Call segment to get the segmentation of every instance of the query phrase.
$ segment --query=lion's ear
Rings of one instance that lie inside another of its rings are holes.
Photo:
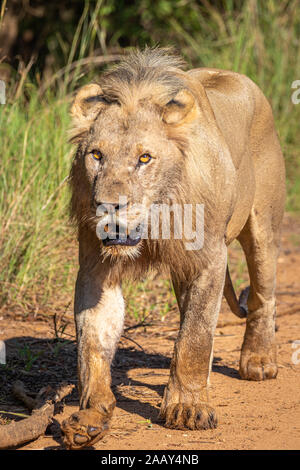
[[[96,115],[103,104],[103,95],[101,87],[97,84],[94,83],[83,86],[78,92],[75,97],[75,99],[71,108],[71,114],[74,120],[86,119],[93,119],[93,116],[97,116]]]
[[[98,84],[92,83],[81,88],[76,94],[75,99],[71,108],[72,124],[69,134],[70,141],[74,143],[79,143],[81,140],[87,133],[101,108],[107,104],[107,102],[104,97],[101,88]]]
[[[165,105],[163,112],[163,121],[169,124],[179,124],[193,119],[193,117],[195,114],[196,103],[195,102],[195,98],[191,92],[186,89],[182,89],[184,90],[179,91],[175,97]]]

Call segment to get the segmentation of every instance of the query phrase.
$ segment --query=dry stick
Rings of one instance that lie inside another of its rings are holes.
[[[126,332],[131,330],[136,329],[141,327],[152,326],[152,323],[146,323],[143,321],[139,323],[132,326],[127,327],[123,330]]]
[[[51,397],[50,394],[50,388],[43,389],[38,395],[36,400],[34,400],[26,394],[25,388],[23,383],[19,381],[13,385],[12,390],[16,397],[24,402],[26,406],[30,408],[37,406],[39,404],[41,407],[37,409],[33,409],[31,416],[21,421],[5,425],[0,426],[0,449],[7,449],[11,447],[16,447],[33,440],[45,433],[47,427],[52,421],[53,416],[55,413],[56,404],[71,392],[74,387],[74,385],[61,384],[56,392],[51,389]],[[43,393],[47,396],[42,400]]]
[[[130,330],[145,326],[149,326],[153,325],[150,323],[146,323],[146,321],[150,314],[148,314],[142,321],[138,323],[128,327],[124,329],[124,332],[126,332]]]
[[[145,352],[144,348],[137,342],[131,338],[124,335],[122,335],[122,339],[123,338],[132,342],[138,346],[143,352]]]
[[[125,332],[142,327],[151,326],[152,326],[152,323],[145,323],[145,321],[148,317],[150,315],[147,315],[144,320],[138,323],[131,326],[125,328],[124,331]],[[59,330],[57,324],[57,314],[55,313],[53,317],[55,337],[59,339],[60,339],[59,334]],[[122,335],[122,337],[131,341],[138,345],[141,349],[143,349],[140,345],[130,338],[124,335]],[[75,341],[75,336],[64,332],[63,332],[62,335],[65,335],[74,338],[74,343]],[[70,302],[67,307],[67,309],[70,304]],[[63,318],[63,314],[61,318]]]

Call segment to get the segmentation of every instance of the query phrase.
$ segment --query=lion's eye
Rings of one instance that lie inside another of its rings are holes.
[[[149,163],[152,158],[149,154],[144,154],[140,156],[139,159],[139,163],[140,163],[144,164]]]
[[[101,160],[102,156],[102,153],[98,150],[92,150],[91,153],[92,157],[96,160],[98,161]]]

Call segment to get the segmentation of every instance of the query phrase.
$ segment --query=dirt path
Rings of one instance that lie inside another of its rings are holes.
[[[218,412],[219,424],[218,429],[206,431],[175,431],[164,428],[157,418],[163,390],[168,378],[170,359],[178,326],[178,316],[174,308],[163,319],[153,319],[152,326],[128,332],[128,337],[135,341],[138,345],[125,338],[121,340],[119,349],[113,364],[113,386],[117,399],[117,407],[113,418],[110,432],[102,441],[95,445],[95,449],[164,449],[169,450],[198,449],[300,449],[300,352],[293,348],[293,342],[300,339],[300,222],[287,216],[284,228],[282,250],[278,265],[277,304],[277,333],[279,368],[278,379],[265,382],[249,382],[240,380],[238,373],[239,356],[244,330],[244,322],[235,318],[229,311],[227,305],[223,302],[215,339],[213,371],[211,377],[211,400]],[[4,317],[0,322],[0,339],[5,340],[7,345],[8,367],[1,373],[0,408],[9,411],[25,411],[10,395],[10,383],[17,378],[24,380],[29,388],[36,390],[46,383],[55,384],[64,379],[76,383],[75,346],[71,341],[58,342],[53,340],[53,329],[50,323],[11,321]],[[21,449],[60,449],[59,427],[54,425],[51,430],[56,436],[44,436]],[[230,253],[233,260],[232,270],[236,267],[239,272],[232,277],[243,286],[245,279],[238,278],[244,270],[244,266],[240,269],[240,249],[233,247]],[[56,416],[57,422],[61,421],[77,409],[78,398],[75,392],[68,400],[63,413]],[[293,363],[292,356],[294,352],[294,363],[299,358],[299,364]],[[68,334],[74,334],[71,327]]]

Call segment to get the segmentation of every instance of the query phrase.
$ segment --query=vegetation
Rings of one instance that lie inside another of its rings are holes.
[[[300,9],[298,0],[244,0],[195,1],[177,0],[138,1],[108,0],[68,2],[68,7],[61,6],[62,2],[26,2],[25,12],[19,8],[21,0],[3,1],[0,16],[0,39],[6,28],[6,17],[17,24],[17,34],[0,62],[0,76],[7,81],[7,104],[0,106],[1,169],[0,176],[0,211],[1,221],[0,244],[0,298],[2,304],[26,313],[35,313],[37,308],[50,313],[64,305],[68,305],[72,296],[76,266],[76,247],[74,231],[68,221],[68,205],[69,197],[67,179],[73,151],[67,141],[68,109],[73,90],[99,73],[110,62],[116,60],[131,47],[149,45],[171,45],[186,58],[188,66],[208,66],[229,69],[246,74],[260,86],[272,104],[278,131],[286,160],[288,193],[287,211],[300,211],[300,160],[297,141],[300,118],[300,107],[291,102],[292,82],[300,78]],[[131,299],[145,290],[140,284],[135,290],[131,285],[126,287]],[[137,307],[131,300],[129,307],[136,318]],[[172,306],[171,289],[167,304]],[[148,313],[142,309],[142,317]]]

